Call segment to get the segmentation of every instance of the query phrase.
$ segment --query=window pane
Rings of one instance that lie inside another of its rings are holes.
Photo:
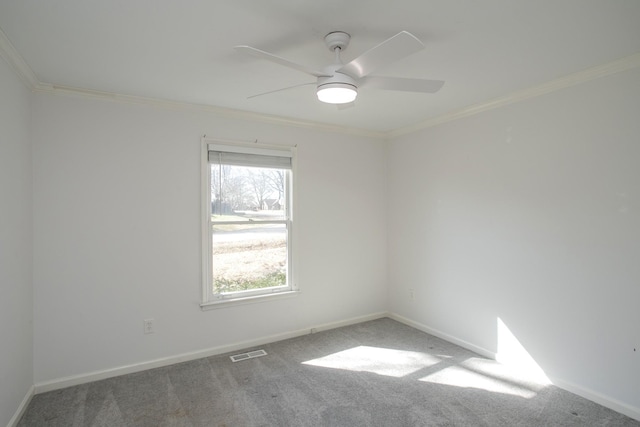
[[[287,259],[286,224],[213,224],[212,244],[213,294],[286,286]]]
[[[285,218],[286,213],[285,186],[287,170],[267,168],[211,164],[211,209],[213,221],[272,220],[280,220]]]

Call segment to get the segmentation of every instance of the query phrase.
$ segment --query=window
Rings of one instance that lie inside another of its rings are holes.
[[[292,277],[292,210],[293,148],[211,142],[204,140],[203,148],[203,307],[230,302],[246,302],[269,296],[283,296],[295,290]]]

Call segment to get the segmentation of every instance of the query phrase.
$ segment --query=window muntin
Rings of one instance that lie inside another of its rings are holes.
[[[293,290],[291,274],[291,209],[292,149],[275,149],[238,146],[224,146],[208,144],[206,155],[207,195],[205,218],[207,237],[203,296],[204,304],[237,300],[257,296],[276,294]]]

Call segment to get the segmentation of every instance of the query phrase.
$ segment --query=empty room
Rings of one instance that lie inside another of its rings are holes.
[[[0,1],[0,426],[221,426],[640,425],[640,1],[540,0],[257,1],[4,1]]]

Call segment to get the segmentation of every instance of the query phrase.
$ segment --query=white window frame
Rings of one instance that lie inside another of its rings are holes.
[[[293,220],[295,197],[294,193],[296,172],[296,146],[271,145],[222,140],[203,137],[201,143],[201,201],[202,223],[202,298],[200,306],[204,310],[290,297],[296,295],[299,291],[294,276],[295,257],[293,252],[294,240]],[[212,248],[211,189],[211,169],[209,159],[209,151],[222,151],[237,153],[291,157],[291,169],[287,175],[285,188],[287,192],[286,197],[287,206],[285,210],[287,214],[284,220],[269,221],[269,223],[285,224],[287,231],[287,284],[283,286],[245,291],[221,295],[213,293]]]

